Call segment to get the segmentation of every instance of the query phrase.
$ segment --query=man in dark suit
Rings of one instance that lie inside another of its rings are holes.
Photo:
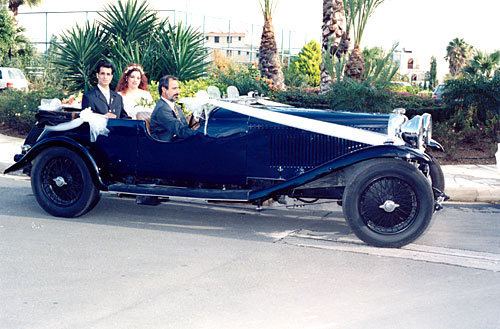
[[[150,127],[152,137],[165,141],[171,141],[174,137],[179,138],[185,138],[193,135],[197,133],[196,131],[189,128],[188,123],[182,111],[175,103],[179,95],[178,79],[170,75],[168,75],[161,78],[159,82],[159,93],[161,98],[156,105],[151,116]]]
[[[82,102],[82,110],[90,107],[93,112],[103,114],[111,118],[129,118],[125,112],[122,97],[117,93],[109,88],[109,85],[112,80],[114,69],[112,63],[105,61],[101,61],[97,67],[97,73],[98,85],[83,95]]]

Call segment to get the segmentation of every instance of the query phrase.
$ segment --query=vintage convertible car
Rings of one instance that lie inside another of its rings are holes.
[[[398,247],[410,243],[420,236],[428,226],[435,211],[440,209],[444,198],[444,177],[439,164],[425,152],[426,147],[442,149],[438,143],[431,139],[431,118],[428,113],[408,120],[400,108],[390,115],[381,115],[292,108],[255,98],[247,97],[231,101],[215,100],[203,100],[200,122],[199,133],[189,138],[166,142],[153,139],[148,132],[148,121],[117,119],[107,121],[108,134],[91,141],[89,124],[85,122],[71,125],[75,120],[60,124],[61,121],[41,120],[28,136],[21,154],[16,155],[15,162],[5,173],[22,169],[30,175],[33,192],[40,206],[53,216],[70,217],[80,216],[91,210],[99,201],[101,191],[131,196],[155,196],[162,200],[174,197],[252,203],[260,207],[264,201],[270,199],[278,201],[298,199],[308,203],[323,199],[337,200],[342,206],[345,218],[353,232],[363,241],[373,246]],[[53,117],[74,119],[79,113],[54,112]]]

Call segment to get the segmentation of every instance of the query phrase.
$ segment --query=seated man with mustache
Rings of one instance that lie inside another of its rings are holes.
[[[152,137],[164,141],[170,141],[175,138],[185,138],[193,135],[197,133],[195,130],[190,129],[185,116],[180,108],[175,103],[179,96],[179,88],[177,78],[171,75],[168,75],[161,78],[159,82],[159,93],[161,97],[155,107],[151,116],[150,126]]]

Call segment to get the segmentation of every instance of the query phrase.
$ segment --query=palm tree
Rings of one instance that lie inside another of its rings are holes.
[[[262,78],[269,78],[278,89],[283,90],[285,86],[284,83],[284,76],[282,70],[273,28],[272,21],[272,16],[277,5],[271,0],[264,0],[264,4],[259,0],[264,18],[265,23],[264,24],[259,51],[259,68]]]
[[[467,61],[470,57],[472,52],[472,46],[465,42],[463,39],[456,38],[450,41],[446,49],[447,54],[445,58],[449,63],[449,70],[452,77],[454,78],[461,72]]]
[[[322,37],[322,53],[326,56],[332,57],[334,54],[339,58],[347,52],[349,47],[349,37],[345,29],[345,19],[344,0],[323,0],[323,14]],[[321,66],[321,74],[320,91],[323,93],[329,90],[332,78],[323,64]],[[330,48],[330,54],[327,54],[329,50]]]
[[[41,4],[42,0],[8,0],[8,6],[9,8],[12,12],[14,16],[17,16],[18,12],[18,8],[22,5],[24,5],[26,4],[30,6],[31,7]]]
[[[500,51],[496,51],[490,54],[487,54],[477,50],[472,59],[469,60],[467,65],[463,68],[462,72],[468,76],[472,78],[485,78],[489,80],[493,77],[495,71],[498,70],[500,63]]]
[[[365,66],[361,49],[360,47],[363,34],[368,20],[376,8],[386,0],[344,0],[344,4],[347,18],[347,25],[346,29],[348,34],[352,28],[353,36],[354,48],[351,52],[348,60],[346,64],[346,73],[348,77],[359,80],[364,80]]]

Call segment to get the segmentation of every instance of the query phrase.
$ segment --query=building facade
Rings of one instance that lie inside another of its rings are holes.
[[[421,65],[420,56],[411,50],[403,49],[401,50],[395,50],[394,55],[394,60],[399,61],[399,68],[398,73],[403,76],[407,76],[410,82],[416,84],[424,83],[427,78],[430,67],[430,58],[428,62]]]
[[[238,63],[251,63],[257,61],[258,48],[254,46],[247,44],[245,38],[245,33],[233,33],[213,32],[205,33],[204,47],[207,49],[209,55],[208,60],[214,60],[214,53],[216,52]]]

